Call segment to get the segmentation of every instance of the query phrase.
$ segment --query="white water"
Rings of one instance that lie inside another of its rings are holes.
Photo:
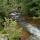
[[[30,24],[24,21],[20,21],[19,24],[21,25],[28,31],[32,34],[38,37],[40,37],[40,31],[37,27]]]
[[[23,27],[29,32],[33,35],[30,36],[31,39],[29,40],[40,40],[40,30],[36,27],[24,21],[19,21],[19,24]]]

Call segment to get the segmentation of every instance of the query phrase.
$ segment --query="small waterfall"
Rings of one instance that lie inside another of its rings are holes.
[[[31,33],[30,38],[30,40],[40,40],[40,29],[37,28],[37,27],[30,24],[23,20],[18,22],[20,23],[19,24],[24,28],[30,33]]]
[[[40,40],[40,29],[39,29],[35,26],[32,25],[27,22],[22,18],[21,17],[18,13],[16,13],[14,14],[16,15],[13,15],[14,13],[13,14],[11,16],[13,16],[11,18],[13,18],[13,17],[14,16],[14,17],[14,20],[15,18],[16,22],[20,22],[18,23],[31,34],[30,39],[31,40]]]

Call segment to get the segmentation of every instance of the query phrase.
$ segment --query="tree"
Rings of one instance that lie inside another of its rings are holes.
[[[28,15],[28,16],[39,16],[40,13],[39,11],[40,11],[40,5],[39,5],[40,4],[40,0],[24,0],[22,2],[24,6],[23,7],[24,8],[24,14]],[[29,14],[30,14],[30,15]]]

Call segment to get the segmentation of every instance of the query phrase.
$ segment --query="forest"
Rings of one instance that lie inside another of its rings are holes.
[[[24,28],[22,26],[25,26],[23,24],[21,24],[23,22],[19,20],[23,20],[24,21],[24,20],[32,25],[36,25],[36,26],[39,26],[38,28],[40,29],[40,0],[0,0],[0,40],[33,40],[33,39],[29,38],[29,36],[32,35],[30,33],[25,30],[25,27]],[[16,15],[16,16],[10,15],[11,13],[14,13],[14,15]],[[15,13],[17,13],[17,15]],[[26,23],[24,23],[25,25]],[[39,38],[38,40],[40,40]],[[2,36],[3,36],[3,39]],[[19,16],[21,16],[19,17]],[[18,18],[17,17],[18,17]],[[20,22],[19,21],[20,21]],[[21,24],[21,25],[20,24]],[[35,39],[36,40],[36,39]]]

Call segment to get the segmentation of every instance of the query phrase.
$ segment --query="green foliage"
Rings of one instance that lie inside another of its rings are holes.
[[[3,16],[7,16],[9,12],[13,11],[13,9],[19,6],[21,6],[24,11],[25,16],[26,15],[30,15],[29,14],[32,16],[38,16],[36,15],[40,16],[40,0],[0,0],[0,15]]]
[[[40,0],[23,0],[22,3],[23,3],[22,7],[24,8],[24,14],[30,16],[40,16]],[[24,6],[23,7],[23,5],[24,5]]]
[[[13,12],[14,7],[15,9],[17,5],[15,1],[16,0],[0,0],[0,15],[2,20],[3,18],[2,24],[4,20],[5,21],[4,19],[7,15],[8,17],[8,15],[12,10]]]
[[[0,15],[3,16],[7,16],[9,12],[11,12],[12,11],[15,6],[16,8],[15,4],[16,5],[14,0],[0,0]],[[8,5],[8,3],[9,3],[9,4]]]
[[[18,27],[16,21],[14,21],[11,19],[9,19],[5,18],[6,23],[5,21],[4,26],[5,24],[4,31],[3,30],[2,34],[9,34],[9,40],[14,40],[18,40],[21,34],[22,30],[22,28],[16,28]],[[9,20],[10,20],[10,21],[9,22]],[[15,39],[15,38],[16,38],[17,39]]]
[[[7,35],[9,39],[10,40],[19,40],[22,30],[22,28],[18,28],[17,23],[18,22],[11,20],[13,19],[9,19],[5,18],[6,23],[5,21],[4,24],[5,25],[3,30],[0,31],[0,34],[4,34],[2,35],[7,34],[9,35]],[[10,21],[9,22],[9,20],[10,20]]]
[[[3,34],[7,34],[7,32],[5,30],[1,33]]]

